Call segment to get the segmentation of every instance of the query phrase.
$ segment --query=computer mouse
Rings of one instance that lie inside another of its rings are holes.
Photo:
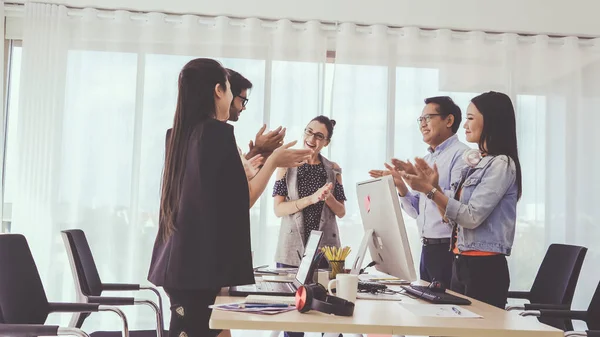
[[[444,293],[446,290],[446,289],[442,282],[433,280],[429,286],[428,288],[433,291],[436,292]]]

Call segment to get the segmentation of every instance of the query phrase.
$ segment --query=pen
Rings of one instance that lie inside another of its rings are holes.
[[[453,306],[452,309],[453,311],[459,315],[462,315],[461,311],[457,308]]]
[[[254,274],[264,274],[273,275],[277,275],[281,274],[279,272],[263,270],[258,270],[254,272],[256,273]]]
[[[284,304],[241,304],[240,307],[245,308],[273,308],[271,307],[278,308],[285,308],[289,306],[290,305]]]

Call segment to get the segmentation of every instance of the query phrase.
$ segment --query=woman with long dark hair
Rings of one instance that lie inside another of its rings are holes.
[[[238,152],[232,126],[227,123],[232,95],[228,80],[228,74],[218,61],[210,59],[194,59],[184,66],[179,75],[177,105],[172,129],[167,131],[165,163],[162,180],[159,221],[159,229],[153,251],[148,280],[154,284],[164,288],[171,302],[170,336],[216,336],[220,331],[210,330],[208,324],[211,311],[208,306],[213,304],[221,287],[254,283],[251,255],[249,208],[256,202],[277,167],[297,167],[310,158],[312,150],[291,150],[292,142],[275,150],[252,180],[248,181]]]
[[[455,255],[451,285],[452,290],[501,308],[505,308],[510,280],[506,257],[511,254],[516,224],[516,207],[522,191],[521,169],[518,155],[515,112],[510,98],[505,94],[497,92],[487,92],[472,99],[467,111],[467,119],[465,126],[467,142],[478,143],[478,149],[475,153],[467,151],[464,157],[469,166],[464,169],[459,181],[453,182],[451,191],[446,196],[437,185],[438,176],[436,167],[431,168],[421,159],[416,159],[416,166],[412,166],[409,170],[399,172],[412,189],[424,193],[437,204],[445,220],[452,225],[453,231],[451,248]]]

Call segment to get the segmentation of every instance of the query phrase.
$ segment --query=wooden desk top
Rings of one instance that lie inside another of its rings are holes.
[[[535,317],[520,317],[517,312],[508,312],[471,298],[472,305],[462,307],[482,316],[484,318],[449,318],[423,317],[415,315],[403,307],[400,303],[428,303],[424,301],[402,296],[402,301],[380,301],[357,299],[353,317],[334,316],[314,311],[304,314],[294,311],[273,315],[263,315],[213,310],[209,327],[216,329],[262,330],[372,334],[439,336],[492,337],[563,337],[562,331],[540,323]],[[217,298],[216,304],[230,303],[243,301],[243,297],[230,297],[225,288]]]

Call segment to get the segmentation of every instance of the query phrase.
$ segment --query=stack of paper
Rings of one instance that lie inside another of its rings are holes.
[[[260,295],[249,295],[245,298],[244,303],[249,304],[282,304],[291,306],[295,306],[295,297],[289,296],[282,296]]]
[[[212,309],[217,310],[231,311],[251,313],[268,315],[272,315],[293,310],[296,308],[291,306],[280,304],[248,304],[241,302],[239,303],[233,303],[208,306]]]

